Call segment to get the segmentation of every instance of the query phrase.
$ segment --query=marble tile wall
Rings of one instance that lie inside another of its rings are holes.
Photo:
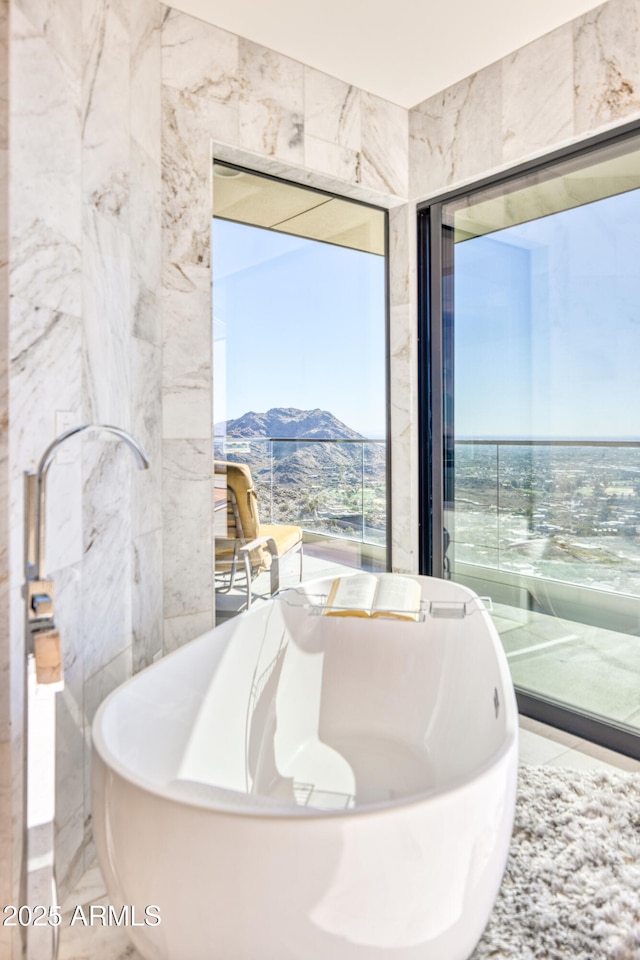
[[[456,186],[640,117],[640,0],[610,0],[418,105],[410,111],[410,194],[413,199],[424,199]]]
[[[34,468],[42,452],[56,434],[55,410],[73,411],[81,417],[81,243],[79,182],[80,178],[80,84],[79,47],[82,31],[75,17],[70,29],[62,10],[27,2],[10,7],[10,121],[11,125],[10,176],[10,391],[10,531],[11,677],[9,686],[13,740],[14,778],[13,812],[14,816],[13,882],[15,891],[21,861],[23,776],[22,771],[25,648],[22,585],[24,578],[23,547],[23,470]],[[50,501],[59,505],[49,513],[51,523],[47,526],[49,571],[65,568],[70,572],[81,560],[81,519],[74,510],[71,524],[71,505],[80,502],[81,469],[76,446],[70,464],[51,470]],[[76,638],[68,628],[82,621],[77,592],[73,610],[62,598],[70,596],[74,582],[70,576],[67,583],[60,581],[59,626],[69,634],[65,647],[69,692],[77,696],[78,668],[74,670]],[[73,783],[61,806],[67,826],[67,799],[74,812],[82,805],[82,796]],[[75,768],[83,775],[83,744],[81,735],[76,740]]]
[[[10,685],[9,585],[9,562],[8,541],[9,537],[8,380],[8,316],[9,300],[8,277],[8,171],[9,131],[8,43],[9,39],[8,0],[0,0],[0,850],[4,851],[0,859],[0,900],[3,905],[10,902],[13,892],[12,800],[13,792],[13,753],[11,740]],[[12,931],[2,926],[0,930],[0,956],[11,955]]]
[[[57,873],[62,896],[84,870],[90,833],[89,778],[89,726],[97,705],[96,690],[103,696],[122,679],[151,662],[162,646],[161,411],[160,5],[154,0],[63,0],[11,0],[8,29],[6,0],[0,7],[0,43],[8,32],[11,76],[9,173],[11,183],[9,361],[5,357],[6,331],[0,342],[0,385],[8,363],[10,474],[10,653],[0,651],[0,750],[11,729],[13,765],[13,885],[17,880],[21,852],[23,675],[25,658],[23,628],[23,470],[34,468],[46,446],[62,429],[57,413],[62,411],[74,423],[103,422],[131,429],[144,443],[151,461],[150,471],[138,471],[126,445],[96,433],[72,439],[50,469],[47,490],[47,570],[57,583],[56,619],[62,635],[66,686],[57,699]],[[0,786],[0,835],[7,827],[4,782]],[[6,124],[1,124],[0,163],[6,156]],[[0,504],[5,463],[0,440]],[[0,76],[0,102],[6,105],[5,84]],[[0,291],[6,301],[0,256]]]
[[[163,288],[164,600],[164,642],[166,651],[200,633],[213,622],[213,578],[211,530],[211,455],[212,413],[210,235],[211,226],[212,156],[400,211],[392,226],[392,294],[398,327],[393,342],[400,387],[393,386],[394,457],[401,475],[407,473],[404,459],[411,441],[411,397],[406,393],[407,377],[399,368],[412,357],[409,276],[404,260],[409,247],[412,221],[404,206],[407,193],[408,111],[268,49],[170,8],[165,9],[162,34]],[[394,565],[401,569],[416,568],[412,532],[415,513],[414,489],[410,484],[394,506]]]
[[[13,808],[13,865],[0,867],[0,893],[16,880],[20,849],[23,648],[22,477],[57,433],[55,411],[69,411],[79,420],[115,421],[139,435],[151,456],[151,472],[137,472],[126,449],[112,441],[73,440],[67,463],[57,462],[50,472],[49,569],[56,577],[67,685],[58,702],[59,873],[64,893],[90,856],[87,751],[89,724],[102,698],[128,675],[212,625],[213,613],[211,518],[211,365],[210,232],[212,156],[390,209],[391,376],[393,564],[397,570],[416,570],[417,523],[415,200],[640,114],[637,48],[640,0],[613,0],[408,111],[258,45],[150,0],[11,0],[10,27],[6,18],[9,0],[0,0],[0,46],[9,33],[11,53],[11,190],[10,323],[0,327],[0,429],[9,417],[9,433],[0,434],[0,526],[10,512],[9,564],[0,552],[0,591],[9,591],[11,633],[0,632],[0,759],[12,756],[12,783],[0,780],[0,841],[10,833],[7,807]],[[6,82],[0,74],[0,189],[6,189]],[[0,306],[7,300],[3,226],[0,221]]]

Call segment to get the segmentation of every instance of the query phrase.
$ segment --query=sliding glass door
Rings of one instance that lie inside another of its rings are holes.
[[[517,176],[446,197],[421,212],[425,276],[423,322],[423,436],[431,442],[423,457],[425,564],[493,599],[495,621],[502,636],[516,686],[526,710],[640,755],[640,137],[632,135],[523,171]]]

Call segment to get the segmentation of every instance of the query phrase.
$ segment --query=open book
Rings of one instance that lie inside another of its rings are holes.
[[[379,576],[365,573],[339,578],[333,581],[324,611],[324,615],[333,616],[387,617],[418,621],[420,612],[421,592],[420,584],[414,579],[396,574],[383,574]]]

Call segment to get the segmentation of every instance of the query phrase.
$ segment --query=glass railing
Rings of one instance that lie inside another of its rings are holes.
[[[450,536],[449,559],[451,565],[470,564],[528,577],[537,577],[640,598],[640,441],[517,440],[458,440],[455,445],[455,461],[447,481],[446,526]]]
[[[278,438],[214,438],[214,459],[246,463],[250,469],[259,500],[261,522],[297,524],[307,532],[384,546],[386,539],[386,442],[382,440],[305,440]]]

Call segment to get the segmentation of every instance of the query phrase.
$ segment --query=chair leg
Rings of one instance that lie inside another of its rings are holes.
[[[244,553],[244,563],[246,580],[247,598],[247,610],[249,610],[251,606],[251,601],[252,597],[251,590],[251,562],[248,553]]]
[[[303,564],[303,546],[301,542],[299,552],[300,559],[299,576],[299,582],[302,582]]]
[[[274,596],[279,592],[280,578],[280,568],[279,557],[276,553],[272,558],[270,569],[270,595]]]
[[[229,591],[232,589],[234,582],[237,569],[237,562],[238,558],[237,551],[237,546],[234,546],[234,551],[233,558],[231,562],[230,576],[228,590]]]

